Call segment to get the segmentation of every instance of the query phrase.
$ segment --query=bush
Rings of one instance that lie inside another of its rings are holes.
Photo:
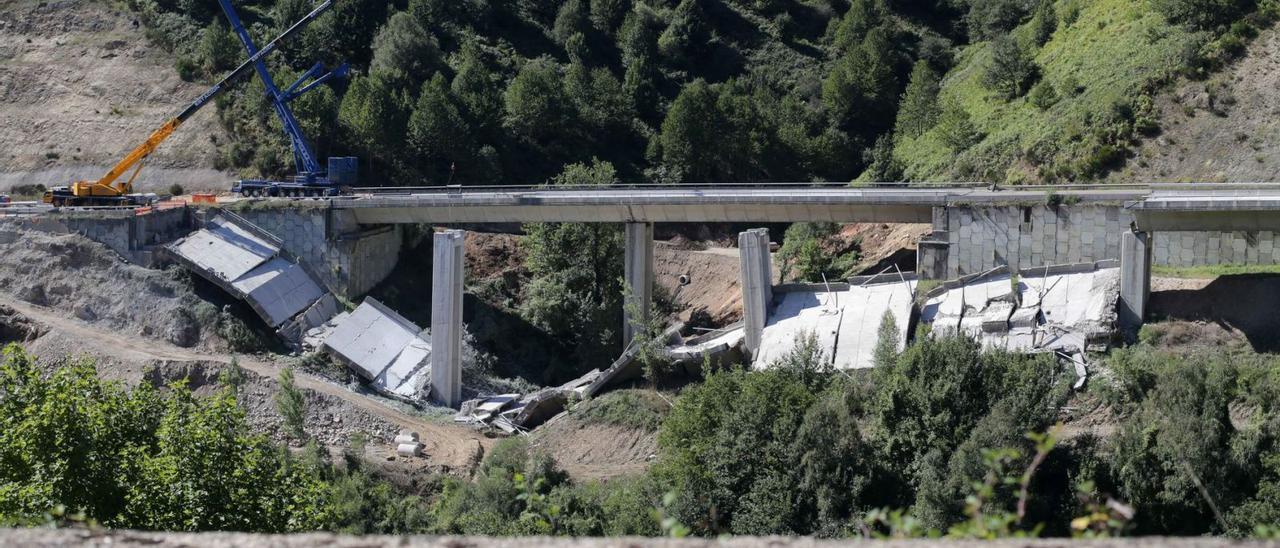
[[[1056,90],[1051,83],[1042,80],[1032,87],[1028,99],[1032,104],[1041,110],[1047,110],[1058,102],[1059,98]]]
[[[174,183],[170,186],[168,190],[170,195],[175,196],[179,196],[185,194],[185,190],[182,185]]]
[[[847,276],[858,256],[856,251],[841,252],[836,238],[839,225],[832,223],[796,223],[789,226],[784,235],[783,244],[777,255],[783,280],[789,280],[809,282],[821,282],[825,280],[837,280]]]

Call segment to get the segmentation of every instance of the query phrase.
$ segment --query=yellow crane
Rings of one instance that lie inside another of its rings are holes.
[[[67,187],[56,187],[47,191],[43,197],[43,202],[57,206],[125,206],[146,205],[154,201],[154,195],[134,194],[133,183],[141,170],[143,160],[157,149],[180,125],[224,91],[233,80],[246,73],[257,62],[277,47],[278,43],[295,33],[319,16],[332,5],[332,0],[326,0],[311,12],[269,43],[208,90],[177,115],[157,129],[142,143],[121,160],[103,177],[94,181],[78,181]],[[133,173],[127,180],[121,181],[121,177],[131,169]]]

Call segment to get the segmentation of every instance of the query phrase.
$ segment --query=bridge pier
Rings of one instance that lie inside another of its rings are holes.
[[[447,230],[434,234],[433,249],[432,305],[431,328],[431,397],[447,406],[457,408],[461,403],[461,338],[463,326],[463,276],[465,232],[460,230]]]
[[[1134,228],[1123,232],[1121,238],[1121,274],[1118,312],[1120,325],[1127,329],[1136,329],[1142,326],[1149,297],[1152,261],[1151,234]]]
[[[743,319],[745,331],[744,349],[748,359],[753,358],[760,346],[763,329],[767,320],[768,308],[772,298],[772,273],[768,229],[758,228],[739,233],[739,248],[741,272],[740,284],[743,306]]]
[[[654,223],[625,223],[625,252],[624,279],[630,293],[624,307],[623,326],[623,345],[628,345],[637,333],[636,324],[647,321],[651,306],[654,277]],[[633,311],[639,314],[639,318],[632,318]]]

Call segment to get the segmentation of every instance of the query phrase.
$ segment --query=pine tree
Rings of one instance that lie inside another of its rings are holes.
[[[590,25],[587,9],[582,0],[568,0],[559,8],[552,31],[552,35],[560,45],[564,46],[574,34],[584,34],[589,31]]]
[[[295,384],[294,374],[291,367],[286,367],[281,372],[278,380],[279,384],[279,390],[276,395],[276,408],[282,419],[286,430],[295,440],[301,440],[306,437],[305,426],[306,404],[305,397]]]
[[[539,58],[526,63],[508,87],[504,95],[506,111],[506,126],[520,136],[538,143],[544,143],[565,138],[566,132],[572,125],[574,113],[571,102],[564,92],[558,68],[555,62],[547,58]]]
[[[898,112],[895,132],[899,137],[908,138],[917,137],[932,128],[937,121],[939,112],[938,95],[940,88],[939,78],[926,60],[920,60],[914,65],[906,90],[903,95]]]
[[[706,181],[716,179],[718,174],[715,145],[723,137],[718,130],[718,110],[716,93],[701,78],[685,86],[670,107],[662,123],[659,138],[662,162],[678,170],[686,181]]]
[[[437,73],[431,80],[424,84],[407,127],[408,143],[418,162],[431,179],[439,183],[448,182],[450,174],[456,163],[469,161],[473,147],[470,129],[451,93],[447,82],[442,74]]]
[[[836,29],[832,44],[838,52],[848,52],[860,45],[866,38],[871,29],[879,26],[881,19],[879,11],[873,0],[854,0],[849,9],[841,18]]]
[[[701,4],[701,0],[682,0],[673,13],[669,26],[659,37],[658,47],[663,57],[678,65],[684,65],[700,57],[705,51],[709,36],[706,26],[706,16]]]
[[[1034,61],[1013,36],[1006,35],[996,39],[992,45],[992,60],[984,75],[984,83],[991,89],[998,92],[1007,98],[1015,98],[1027,93],[1039,70]]]
[[[901,342],[899,334],[899,327],[895,316],[892,311],[886,311],[882,317],[878,330],[878,338],[873,353],[873,363],[876,368],[883,368],[892,366],[895,362],[901,346]]]
[[[943,100],[937,128],[939,139],[955,153],[963,152],[974,145],[981,139],[981,135],[971,119],[969,114],[959,102],[953,99]]]
[[[1033,28],[1035,42],[1037,46],[1041,46],[1048,42],[1057,28],[1058,22],[1056,11],[1054,6],[1055,0],[1041,0],[1034,17]]]
[[[480,48],[473,40],[462,45],[461,62],[451,85],[453,94],[463,106],[476,127],[486,132],[495,129],[500,120],[503,106],[498,86],[490,76],[491,72],[485,64]]]

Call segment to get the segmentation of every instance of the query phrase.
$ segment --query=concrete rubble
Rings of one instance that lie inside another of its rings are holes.
[[[225,211],[208,222],[205,227],[166,246],[167,253],[177,262],[246,303],[291,346],[298,347],[305,332],[323,323],[338,312],[337,300],[317,282],[298,261],[283,251],[280,241],[269,234]]]
[[[431,368],[430,364],[431,346],[422,329],[373,298],[366,298],[362,304],[354,310],[336,315],[324,324],[308,332],[306,340],[309,345],[325,350],[369,382],[372,388],[389,396],[412,401],[423,400],[430,391]]]
[[[893,314],[900,348],[906,343],[917,282],[913,274],[883,273],[875,276],[857,277],[847,282],[824,284],[792,284],[775,287],[777,305],[771,313],[762,333],[760,349],[754,361],[757,367],[767,367],[785,357],[795,346],[796,341],[802,334],[813,333],[824,355],[835,368],[843,370],[874,367],[873,357],[882,320],[886,314]]]
[[[1024,269],[1015,275],[1004,267],[946,282],[928,293],[919,320],[932,326],[931,335],[937,337],[959,333],[978,339],[985,348],[1024,352],[1054,352],[1072,364],[1082,382],[1087,368],[1085,358],[1087,351],[1105,349],[1115,328],[1120,273],[1116,261],[1097,262]]]
[[[549,387],[522,396],[518,394],[503,394],[468,400],[462,403],[460,410],[455,416],[455,422],[480,426],[492,426],[510,434],[523,433],[544,423],[563,412],[571,399],[582,399],[588,396],[587,389],[600,375],[601,371],[592,371],[581,377],[557,387]]]

